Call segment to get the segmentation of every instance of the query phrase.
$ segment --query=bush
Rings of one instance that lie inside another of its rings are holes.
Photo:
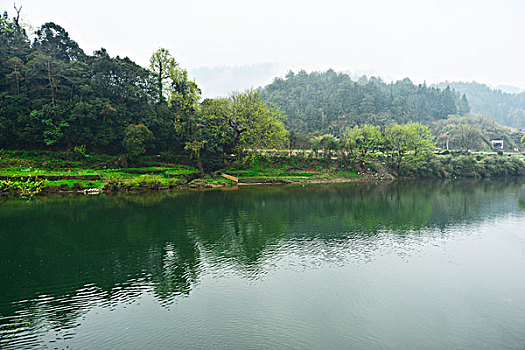
[[[23,179],[17,180],[14,179],[10,180],[0,180],[0,193],[9,193],[11,192],[19,194],[22,197],[26,197],[35,195],[41,192],[49,186],[46,180],[42,180],[35,177],[33,178],[29,177],[24,180]]]
[[[124,131],[124,138],[122,144],[127,153],[130,158],[135,158],[145,153],[148,147],[152,145],[154,139],[153,134],[145,125],[141,124],[135,125],[131,123]]]

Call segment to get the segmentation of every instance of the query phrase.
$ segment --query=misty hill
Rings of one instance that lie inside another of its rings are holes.
[[[277,106],[287,117],[286,125],[288,129],[302,134],[321,133],[331,133],[338,136],[345,127],[364,124],[384,125],[394,122],[400,123],[415,122],[429,123],[436,120],[444,119],[451,114],[463,114],[469,111],[468,102],[457,93],[448,88],[441,89],[424,85],[414,85],[408,78],[394,83],[385,83],[379,78],[369,78],[363,77],[355,82],[346,74],[329,71],[308,73],[302,70],[298,73],[290,72],[283,78],[277,78],[270,84],[259,90],[263,99]]]
[[[449,82],[447,81],[436,85],[436,87],[445,88],[449,86],[460,93],[466,95],[473,113],[479,113],[501,124],[520,129],[525,129],[525,91],[518,94],[508,93],[498,89],[493,89],[486,85],[475,82]]]

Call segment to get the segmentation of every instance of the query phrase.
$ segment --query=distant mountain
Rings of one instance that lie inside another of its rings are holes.
[[[471,112],[481,114],[504,125],[519,129],[525,129],[525,92],[517,93],[510,93],[497,89],[493,89],[486,85],[475,82],[450,82],[446,81],[435,85],[436,87],[443,88],[449,87],[458,92],[466,95],[471,107]]]
[[[203,92],[203,98],[210,98],[225,97],[236,91],[240,91],[265,85],[271,82],[275,76],[280,74],[278,63],[263,63],[253,65],[233,66],[200,67],[189,71],[189,75],[193,77]]]

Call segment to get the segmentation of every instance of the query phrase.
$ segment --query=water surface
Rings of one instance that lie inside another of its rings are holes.
[[[0,348],[142,349],[146,348],[223,349],[362,349],[525,349],[525,187],[518,182],[492,182],[425,183],[372,186],[350,184],[253,188],[228,191],[159,193],[116,196],[59,197],[29,201],[5,201],[0,206]]]

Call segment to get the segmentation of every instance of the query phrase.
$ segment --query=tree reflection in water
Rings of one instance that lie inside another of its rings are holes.
[[[322,250],[327,259],[345,247],[374,251],[382,242],[373,238],[387,231],[401,241],[407,237],[423,234],[427,228],[443,230],[452,225],[467,225],[524,209],[524,191],[519,183],[494,182],[430,182],[383,185],[358,185],[352,184],[253,188],[230,191],[155,193],[92,197],[75,196],[40,198],[30,202],[6,201],[0,205],[0,237],[3,243],[0,247],[0,324],[3,341],[29,329],[73,329],[84,314],[95,306],[113,308],[119,301],[132,302],[144,293],[152,293],[160,302],[169,304],[178,297],[188,296],[206,270],[235,272],[249,278],[257,278],[264,268],[262,263],[271,261],[290,245],[309,254],[318,254]]]

